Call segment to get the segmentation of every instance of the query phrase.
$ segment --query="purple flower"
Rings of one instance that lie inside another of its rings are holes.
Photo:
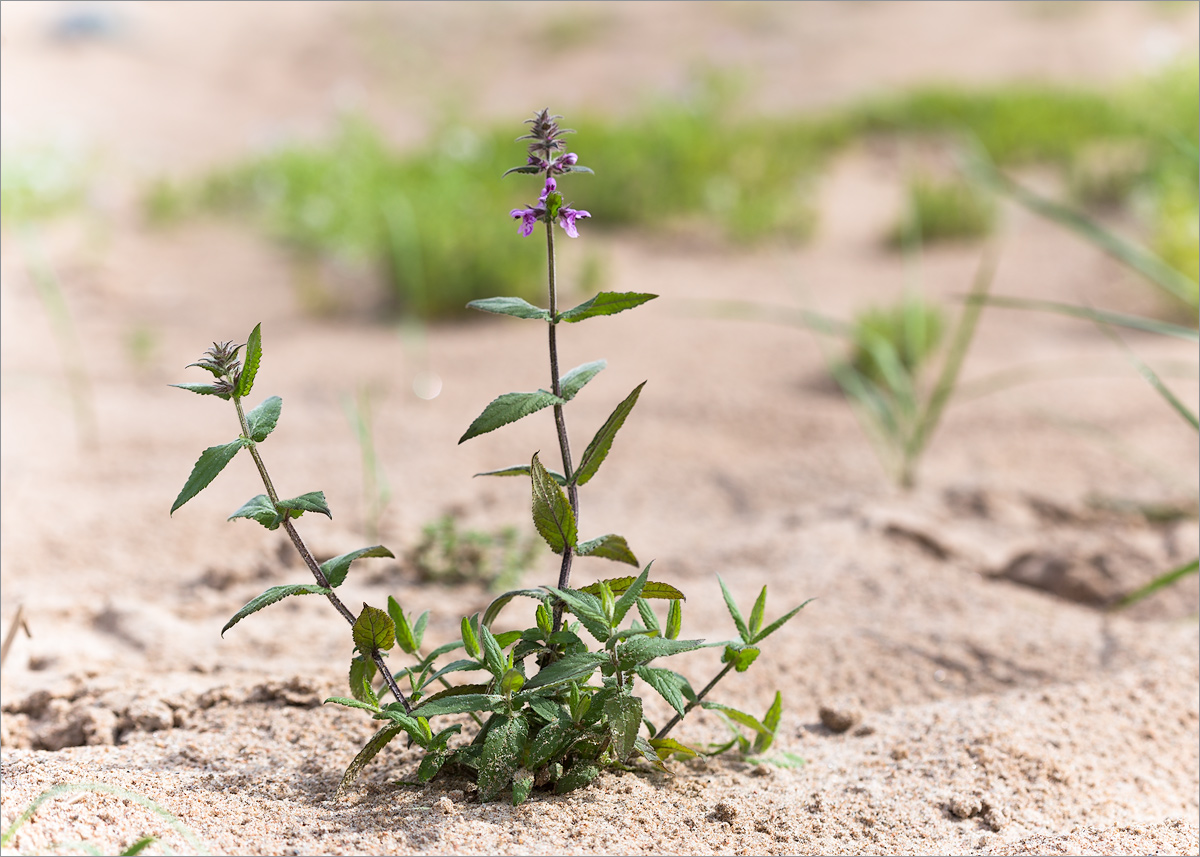
[[[588,218],[592,215],[586,210],[575,210],[567,207],[559,208],[558,219],[560,225],[566,232],[568,236],[573,238],[578,237],[578,233],[575,223],[576,218]]]
[[[577,154],[572,153],[568,153],[563,155],[551,163],[549,167],[552,171],[560,173],[564,172],[567,168],[575,166],[578,162],[578,158]]]
[[[512,209],[509,215],[515,219],[520,219],[519,233],[523,236],[527,237],[531,235],[537,222],[545,213],[545,209],[539,206],[537,209]]]
[[[539,199],[539,203],[544,204],[549,194],[555,192],[557,185],[556,180],[552,177],[548,176],[542,193]]]

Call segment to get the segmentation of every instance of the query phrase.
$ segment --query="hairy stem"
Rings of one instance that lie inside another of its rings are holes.
[[[655,734],[654,738],[659,739],[663,738],[691,712],[734,666],[731,662],[723,668],[697,695],[696,700],[685,707],[683,714],[677,714],[661,729]]]
[[[330,602],[352,627],[355,623],[356,617],[335,593],[320,566],[295,528],[289,516],[284,514],[282,525],[300,556],[313,575],[319,586],[330,591],[325,595]],[[371,654],[374,661],[396,699],[402,703],[406,711],[411,713],[411,708],[407,699],[397,684],[380,652],[376,649]],[[279,503],[278,495],[255,443],[251,439],[248,446],[272,505]],[[250,428],[239,396],[232,396],[237,412],[243,436],[250,439]]]
[[[549,312],[551,316],[548,327],[548,338],[551,374],[551,393],[561,398],[561,386],[558,359],[556,334],[557,300],[553,224],[549,219],[546,224],[548,267]],[[566,478],[568,498],[577,524],[579,517],[578,490],[572,479],[573,469],[568,437],[562,405],[555,404],[553,408],[558,440],[562,459],[563,474]],[[557,588],[568,589],[574,549],[572,545],[566,545],[563,552]],[[561,628],[563,605],[557,602],[553,616],[553,630],[557,632]]]

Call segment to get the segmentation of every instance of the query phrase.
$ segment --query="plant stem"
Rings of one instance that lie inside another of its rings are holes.
[[[548,264],[549,313],[548,338],[551,375],[551,392],[557,397],[561,397],[561,386],[558,359],[556,334],[557,318],[557,299],[553,223],[547,219],[546,226]],[[578,526],[579,511],[577,486],[572,481],[573,469],[568,437],[562,405],[556,404],[553,409],[562,461],[563,473],[567,481],[567,492],[571,508]],[[558,584],[559,589],[569,588],[574,545],[565,545],[563,551]],[[561,626],[563,607],[562,603],[556,603],[553,615],[553,630],[558,631]]]
[[[734,666],[731,662],[725,666],[697,695],[696,700],[685,707],[683,714],[677,714],[661,729],[654,736],[655,740],[664,738],[670,730],[680,723],[685,716],[690,713]]]
[[[356,617],[335,593],[326,576],[294,526],[289,516],[285,513],[281,524],[300,556],[311,572],[319,586],[327,590],[326,597],[353,628]],[[370,654],[396,699],[402,703],[407,713],[411,713],[410,705],[391,673],[380,651],[376,649]],[[278,504],[278,495],[255,443],[251,438],[248,446],[272,505]],[[250,439],[250,428],[239,397],[234,394],[233,398],[244,438]]]

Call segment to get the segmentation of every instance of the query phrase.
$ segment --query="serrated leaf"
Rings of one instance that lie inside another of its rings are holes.
[[[607,721],[613,749],[619,762],[623,762],[632,754],[642,719],[642,701],[638,698],[619,694],[604,703],[604,713]]]
[[[515,466],[493,471],[476,473],[474,476],[527,476],[530,474],[530,465],[515,465]],[[565,476],[553,470],[547,469],[547,472],[553,480],[560,485],[565,487],[567,483]]]
[[[411,654],[415,653],[417,646],[410,626],[401,607],[394,597],[388,596],[387,611],[394,624],[395,630],[396,642],[404,652]]]
[[[575,484],[583,485],[593,477],[610,450],[614,438],[636,403],[642,389],[646,382],[642,382],[617,407],[598,431],[583,453],[579,467],[573,476]]]
[[[467,440],[489,432],[550,406],[558,404],[565,404],[564,400],[543,389],[532,392],[518,392],[503,394],[489,403],[459,440],[460,444]]]
[[[588,167],[576,164],[574,165],[558,167],[559,170],[565,174],[574,172],[588,174],[594,174],[594,171]]]
[[[255,442],[262,442],[274,429],[281,413],[282,399],[277,396],[271,396],[257,406],[246,415],[251,437]]]
[[[760,649],[752,646],[739,646],[727,645],[722,656],[722,663],[732,663],[737,672],[745,672],[760,654]]]
[[[639,565],[637,558],[632,552],[623,536],[612,534],[607,534],[591,540],[577,544],[576,553],[581,556],[593,556],[607,559],[635,566]]]
[[[800,605],[793,609],[783,616],[773,622],[761,631],[755,634],[750,642],[757,643],[761,641],[780,628],[784,624],[792,618],[801,610],[815,599],[808,599]]]
[[[580,365],[572,369],[560,379],[560,387],[561,395],[564,400],[569,401],[596,375],[606,367],[607,362],[603,359]]]
[[[599,598],[589,593],[585,593],[568,589],[564,590],[548,587],[548,591],[555,593],[566,605],[567,609],[579,619],[591,635],[600,642],[606,642],[611,632],[611,628],[605,615]]]
[[[639,594],[639,598],[651,598],[673,600],[686,600],[684,594],[674,586],[656,581],[647,581]],[[621,596],[637,578],[632,575],[619,578],[611,578],[604,581],[608,584],[614,595]],[[580,588],[574,591],[594,595],[599,595],[599,581]]]
[[[251,391],[260,363],[262,354],[261,337],[261,323],[258,323],[252,331],[245,346],[246,350],[243,368],[237,386],[236,395],[240,398],[245,397]]]
[[[371,687],[371,683],[377,673],[377,668],[374,661],[361,655],[355,655],[352,659],[348,675],[350,693],[355,699],[361,701],[370,701],[378,708],[378,700]]]
[[[686,705],[681,688],[689,684],[685,678],[672,670],[661,668],[655,668],[643,665],[638,665],[634,667],[635,673],[654,689],[671,705],[674,710],[682,716]]]
[[[268,529],[273,530],[277,528],[280,520],[280,515],[265,494],[259,494],[247,501],[226,520],[232,521],[241,518],[248,518],[256,521]]]
[[[523,689],[527,691],[542,687],[550,687],[584,679],[589,676],[610,658],[602,652],[584,652],[565,656],[543,668],[525,683]]]
[[[303,512],[313,512],[323,514],[331,519],[332,515],[323,491],[314,491],[299,496],[279,501],[277,505],[278,509],[292,512],[291,518],[299,517]]]
[[[532,788],[534,780],[534,774],[526,769],[521,768],[512,776],[512,806],[520,806],[528,797]]]
[[[597,316],[610,315],[633,308],[657,297],[653,294],[629,292],[614,293],[602,291],[591,299],[558,315],[558,321],[573,323]]]
[[[648,630],[661,635],[661,627],[657,617],[653,610],[644,596],[640,596],[637,601],[637,606],[641,620]]]
[[[452,695],[447,692],[443,692],[421,704],[414,710],[427,718],[440,715],[475,712],[494,712],[504,709],[504,698],[499,695],[474,692]]]
[[[501,678],[505,670],[505,659],[501,648],[495,636],[486,625],[481,625],[479,631],[485,665],[495,678]]]
[[[575,517],[565,492],[548,474],[535,452],[531,464],[532,506],[533,521],[539,533],[555,553],[562,554],[567,547],[574,548],[577,540]]]
[[[418,781],[424,783],[434,778],[448,760],[452,757],[453,751],[440,750],[428,752],[422,759],[418,768],[417,777]]]
[[[540,308],[523,299],[516,297],[493,297],[484,299],[472,300],[465,306],[469,308],[489,313],[506,315],[518,318],[549,320],[551,315],[548,310]]]
[[[667,760],[673,755],[677,755],[683,758],[694,758],[700,755],[695,749],[670,738],[650,738],[649,743],[656,751],[660,759]]]
[[[272,587],[253,599],[240,609],[226,624],[221,631],[221,636],[232,627],[244,618],[287,597],[294,595],[315,594],[328,595],[333,591],[314,584],[293,584]]]
[[[335,794],[335,798],[340,798],[357,777],[363,768],[394,738],[404,730],[402,726],[396,723],[389,723],[377,732],[367,743],[347,768]]]
[[[585,786],[592,782],[600,774],[600,768],[593,764],[586,764],[577,762],[555,783],[555,794],[564,794]]]
[[[229,400],[231,398],[229,393],[223,392],[217,386],[212,384],[192,383],[184,383],[180,384],[171,384],[170,386],[190,391],[202,395],[215,395],[225,400]]]
[[[521,754],[528,736],[528,722],[524,715],[517,713],[496,725],[488,732],[480,759],[478,782],[481,802],[487,802],[496,798],[509,784],[518,767]]]
[[[376,650],[390,650],[395,644],[395,624],[386,611],[365,604],[352,629],[352,638],[355,645],[365,656]]]
[[[542,696],[526,693],[521,696],[533,710],[549,724],[568,716],[561,704]]]
[[[368,711],[374,713],[380,713],[379,705],[355,698],[337,697],[330,697],[324,700],[323,704],[328,704],[332,703],[341,705],[347,707]]]
[[[240,438],[230,443],[206,449],[200,456],[193,468],[183,488],[171,507],[171,514],[203,490],[225,467],[245,444],[244,440]]]
[[[512,173],[525,174],[538,174],[542,169],[536,165],[523,165],[506,170],[502,177]]]
[[[319,566],[332,587],[337,587],[343,583],[348,573],[351,563],[360,558],[369,557],[383,557],[394,558],[394,554],[381,544],[359,549],[327,560]]]
[[[732,617],[739,634],[743,642],[750,643],[752,638],[746,623],[729,590],[719,575],[718,579],[727,608]]]
[[[617,645],[616,650],[621,669],[630,669],[637,665],[643,665],[656,658],[670,656],[706,646],[704,640],[673,640],[662,637],[652,637],[645,635],[639,635],[631,638]]]

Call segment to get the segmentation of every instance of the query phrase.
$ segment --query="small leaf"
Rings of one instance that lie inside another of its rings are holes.
[[[169,386],[187,390],[202,395],[215,395],[225,400],[229,400],[231,397],[229,393],[221,391],[217,386],[212,384],[192,383],[185,383],[181,384],[171,384]]]
[[[540,601],[546,597],[545,589],[520,589],[503,593],[494,599],[483,613],[482,622],[484,626],[490,627],[499,614],[502,608],[508,604],[512,599],[519,596],[532,598]]]
[[[482,652],[478,639],[469,617],[463,616],[460,623],[461,634],[465,650],[471,658],[479,659]]]
[[[524,768],[520,768],[512,777],[512,806],[520,806],[528,797],[532,788],[534,780],[534,776],[532,772]]]
[[[677,639],[681,631],[682,603],[681,599],[671,600],[668,611],[667,625],[664,634],[665,637],[672,640]]]
[[[576,553],[581,556],[594,556],[628,564],[637,567],[639,563],[636,557],[632,552],[623,536],[607,534],[579,544],[576,549]]]
[[[443,691],[416,707],[414,711],[427,718],[439,715],[476,712],[494,712],[504,709],[504,699],[501,695],[472,692],[453,695],[448,691]],[[471,689],[483,686],[462,686]]]
[[[776,691],[773,702],[762,720],[763,725],[770,730],[771,735],[757,734],[753,745],[753,752],[757,754],[763,753],[770,748],[781,719],[782,711],[782,701],[780,692]]]
[[[533,521],[539,533],[555,553],[562,554],[567,547],[574,548],[577,540],[575,517],[565,492],[548,474],[535,453],[531,461],[532,509]]]
[[[362,611],[352,627],[352,641],[365,656],[376,650],[389,650],[395,645],[395,623],[385,611],[372,607],[364,603]]]
[[[411,628],[399,604],[394,597],[388,596],[387,611],[394,624],[396,641],[404,652],[408,654],[414,654],[418,647]]]
[[[495,726],[488,732],[480,759],[478,782],[480,802],[487,802],[496,798],[509,784],[518,767],[520,757],[528,736],[528,720],[519,712]]]
[[[816,599],[809,599],[790,611],[786,614],[769,625],[760,632],[756,634],[750,642],[757,643],[761,641],[773,633],[798,613],[802,609]]]
[[[618,695],[608,700],[604,705],[604,713],[607,721],[613,749],[619,762],[624,762],[632,754],[642,719],[642,701],[638,698],[625,695]]]
[[[423,611],[412,626],[412,635],[414,643],[414,651],[420,648],[430,615],[430,610]]]
[[[624,592],[614,606],[612,622],[613,627],[618,627],[628,612],[634,605],[640,594],[646,585],[652,564],[654,563],[650,562],[635,581]]]
[[[323,491],[316,491],[304,494],[297,497],[279,501],[277,508],[282,511],[286,510],[293,513],[290,517],[294,518],[298,517],[304,512],[313,512],[323,514],[332,519],[331,512],[329,508]]]
[[[650,738],[649,743],[656,751],[660,759],[667,760],[673,755],[677,755],[683,758],[694,758],[700,756],[698,751],[671,738]]]
[[[618,644],[616,649],[619,665],[624,669],[630,669],[637,665],[643,665],[656,658],[673,655],[701,648],[706,645],[703,640],[673,640],[662,637],[652,637],[645,635],[638,635]]]
[[[265,494],[260,494],[249,500],[230,516],[227,520],[232,521],[239,518],[246,518],[254,520],[270,530],[276,529],[280,521],[280,515]]]
[[[684,594],[674,586],[656,581],[647,581],[638,596],[642,598],[651,598],[677,600],[686,600]],[[605,580],[615,596],[621,596],[637,578],[632,576],[613,578]],[[599,595],[599,581],[574,591],[595,595]]]
[[[606,642],[611,632],[611,628],[605,615],[599,598],[591,594],[567,589],[563,590],[547,587],[548,591],[555,593],[565,603],[567,607],[583,624],[590,634],[600,642]]]
[[[656,616],[645,597],[639,597],[637,601],[637,606],[640,617],[644,625],[651,631],[661,635],[661,627]]]
[[[147,836],[137,840],[119,853],[120,857],[134,857],[142,852],[150,845],[158,841],[157,837]]]
[[[538,390],[534,392],[519,392],[503,394],[492,401],[476,419],[460,439],[459,443],[491,431],[555,404],[565,404],[564,400],[544,390]]]
[[[593,477],[610,450],[614,438],[637,401],[639,395],[646,382],[641,382],[628,397],[619,404],[593,438],[584,452],[573,478],[577,485],[583,485]]]
[[[732,595],[718,574],[718,579],[727,608],[733,619],[739,634],[744,643],[749,643],[753,640],[744,619],[734,600]]]
[[[550,320],[550,314],[548,310],[540,308],[518,297],[494,297],[470,301],[466,306],[472,309],[490,313],[506,315],[524,319],[533,319]]]
[[[262,442],[274,429],[281,413],[282,399],[277,396],[272,396],[266,399],[246,415],[250,431],[250,437],[256,442]]]
[[[488,669],[497,679],[501,678],[505,671],[505,659],[501,648],[492,632],[482,624],[479,630],[485,664]]]
[[[643,665],[633,667],[637,675],[653,688],[682,716],[686,705],[682,692],[682,687],[689,684],[684,677],[669,669],[655,668]]]
[[[534,676],[526,681],[523,690],[527,691],[542,687],[550,687],[584,679],[609,660],[608,656],[602,652],[585,652],[565,656],[543,668]]]
[[[379,706],[368,701],[363,701],[355,698],[335,697],[330,697],[325,699],[323,704],[328,704],[332,703],[341,705],[346,707],[358,709],[376,713],[380,712]]]
[[[208,448],[201,454],[183,488],[171,507],[171,514],[203,490],[225,467],[245,444],[244,440],[240,438],[228,444]]]
[[[765,608],[767,593],[767,587],[764,585],[752,609],[748,624],[751,634],[756,634],[761,630]]]
[[[557,320],[570,323],[578,322],[591,317],[610,315],[633,308],[657,297],[652,294],[629,292],[615,293],[602,291],[591,299],[571,309],[559,314]]]
[[[377,672],[377,668],[374,661],[357,653],[352,659],[349,672],[349,688],[354,699],[365,702],[370,701],[378,708],[378,699],[372,689],[371,684]]]
[[[751,715],[723,704],[709,701],[703,701],[699,704],[705,709],[721,712],[731,720],[748,727],[761,735],[772,735],[773,731]]]
[[[559,168],[564,174],[574,172],[588,174],[595,174],[592,169],[585,166],[576,164],[576,165],[563,166]]]
[[[600,774],[600,769],[597,765],[577,762],[555,783],[555,794],[564,794],[585,786],[592,782]]]
[[[477,473],[473,476],[528,476],[530,473],[530,465],[517,465],[498,470]],[[567,483],[565,476],[553,470],[546,469],[549,476],[560,485],[565,487]]]
[[[394,554],[381,544],[356,550],[330,559],[322,563],[320,567],[332,587],[337,587],[343,583],[348,573],[351,563],[360,558],[367,557],[385,557],[394,558]]]
[[[536,769],[544,765],[552,759],[559,757],[572,741],[580,734],[580,730],[568,719],[559,719],[548,722],[530,742],[528,765]]]
[[[745,672],[760,654],[760,649],[750,646],[739,646],[727,645],[722,656],[722,663],[732,663],[737,672]]]
[[[250,601],[233,616],[221,630],[221,636],[232,627],[244,618],[272,604],[292,595],[317,594],[328,595],[332,590],[321,587],[315,584],[291,584],[272,587]]]
[[[335,798],[340,798],[357,777],[363,768],[394,738],[404,730],[402,726],[397,723],[390,723],[377,732],[368,742],[347,768],[335,794]]]
[[[520,691],[525,683],[525,678],[518,669],[508,669],[502,676],[499,689],[503,695],[509,696]]]
[[[247,340],[244,364],[235,393],[240,398],[247,396],[251,391],[260,363],[262,354],[261,337],[261,323],[255,326]]]
[[[511,173],[526,174],[537,174],[542,170],[538,166],[526,164],[506,170],[502,177]]]
[[[563,400],[569,401],[596,375],[607,366],[606,360],[602,359],[577,366],[560,378],[560,389]]]

